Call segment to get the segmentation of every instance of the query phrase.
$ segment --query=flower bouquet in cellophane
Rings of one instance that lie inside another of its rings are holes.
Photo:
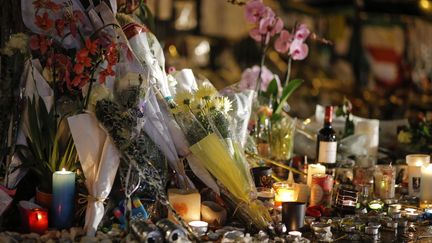
[[[230,123],[230,118],[228,113],[231,109],[231,103],[227,97],[218,96],[217,91],[209,84],[204,84],[199,86],[195,92],[188,92],[186,91],[177,93],[175,99],[177,106],[172,110],[176,119],[182,128],[190,145],[190,150],[203,164],[206,169],[215,177],[221,186],[221,191],[228,200],[226,200],[229,205],[234,208],[240,219],[248,225],[253,226],[259,229],[264,229],[272,219],[268,212],[256,198],[256,189],[250,174],[248,164],[243,153],[242,147],[235,140],[231,139],[231,135],[229,131]]]

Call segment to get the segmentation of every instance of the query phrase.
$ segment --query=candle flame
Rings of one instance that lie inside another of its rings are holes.
[[[64,168],[63,167],[61,171],[63,172],[66,172],[66,169]]]
[[[37,220],[41,220],[42,218],[42,217],[41,213],[37,213],[36,216],[37,216]]]

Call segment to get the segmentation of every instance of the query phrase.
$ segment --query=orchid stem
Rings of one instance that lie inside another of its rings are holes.
[[[288,59],[287,65],[286,78],[284,84],[281,86],[284,87],[289,83],[291,72],[292,59],[290,56]]]

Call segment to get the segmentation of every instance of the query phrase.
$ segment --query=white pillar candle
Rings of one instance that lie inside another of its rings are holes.
[[[420,192],[420,196],[421,204],[428,204],[432,203],[432,189],[431,191],[432,183],[432,164],[429,164],[429,165],[421,167],[421,179]]]
[[[195,190],[168,189],[168,199],[170,203],[176,211],[186,222],[195,221],[199,221],[201,218],[201,198],[199,192]],[[171,219],[175,218],[170,214],[169,217]]]
[[[375,157],[376,157],[378,153],[379,137],[379,120],[376,120],[372,119],[370,120],[363,120],[356,123],[355,128],[355,135],[366,135],[367,137],[365,145],[366,145],[368,151],[368,155]]]
[[[310,188],[312,180],[312,176],[315,174],[325,174],[326,170],[326,167],[320,164],[309,164],[308,167],[307,180],[307,184]]]
[[[420,197],[421,173],[421,167],[423,166],[427,166],[430,162],[430,156],[425,154],[411,154],[406,156],[406,162],[408,166],[408,191],[410,196]]]

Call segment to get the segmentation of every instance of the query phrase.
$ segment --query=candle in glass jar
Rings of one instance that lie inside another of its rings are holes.
[[[432,204],[432,189],[431,191],[432,184],[432,164],[429,164],[429,165],[421,167],[421,176],[420,195],[420,206]]]
[[[423,166],[427,166],[430,162],[430,157],[429,155],[421,154],[411,154],[406,156],[406,160],[408,167],[408,191],[410,196],[420,197],[421,173],[421,167]]]
[[[57,229],[63,229],[70,228],[72,225],[74,211],[75,185],[75,173],[70,171],[66,171],[63,167],[63,170],[54,172],[53,177],[53,195],[52,206],[54,225]]]
[[[394,167],[390,165],[377,165],[374,174],[374,183],[375,187],[374,190],[376,195],[382,200],[394,198],[395,194],[395,186],[396,172]]]
[[[278,182],[273,184],[273,188],[275,193],[275,206],[280,208],[282,206],[282,202],[291,202],[296,201],[297,197],[295,195],[295,189],[292,185],[292,184],[285,182]]]
[[[29,231],[32,232],[42,234],[48,229],[48,215],[47,211],[39,208],[37,208],[31,210],[28,215]]]
[[[326,167],[320,164],[310,164],[308,167],[307,180],[307,184],[310,188],[312,181],[312,176],[316,174],[325,174],[326,172]]]
[[[201,198],[200,193],[196,190],[168,189],[168,199],[170,203],[174,208],[179,215],[187,222],[194,221],[199,221],[201,218]],[[173,220],[173,217],[170,213],[169,218]]]

